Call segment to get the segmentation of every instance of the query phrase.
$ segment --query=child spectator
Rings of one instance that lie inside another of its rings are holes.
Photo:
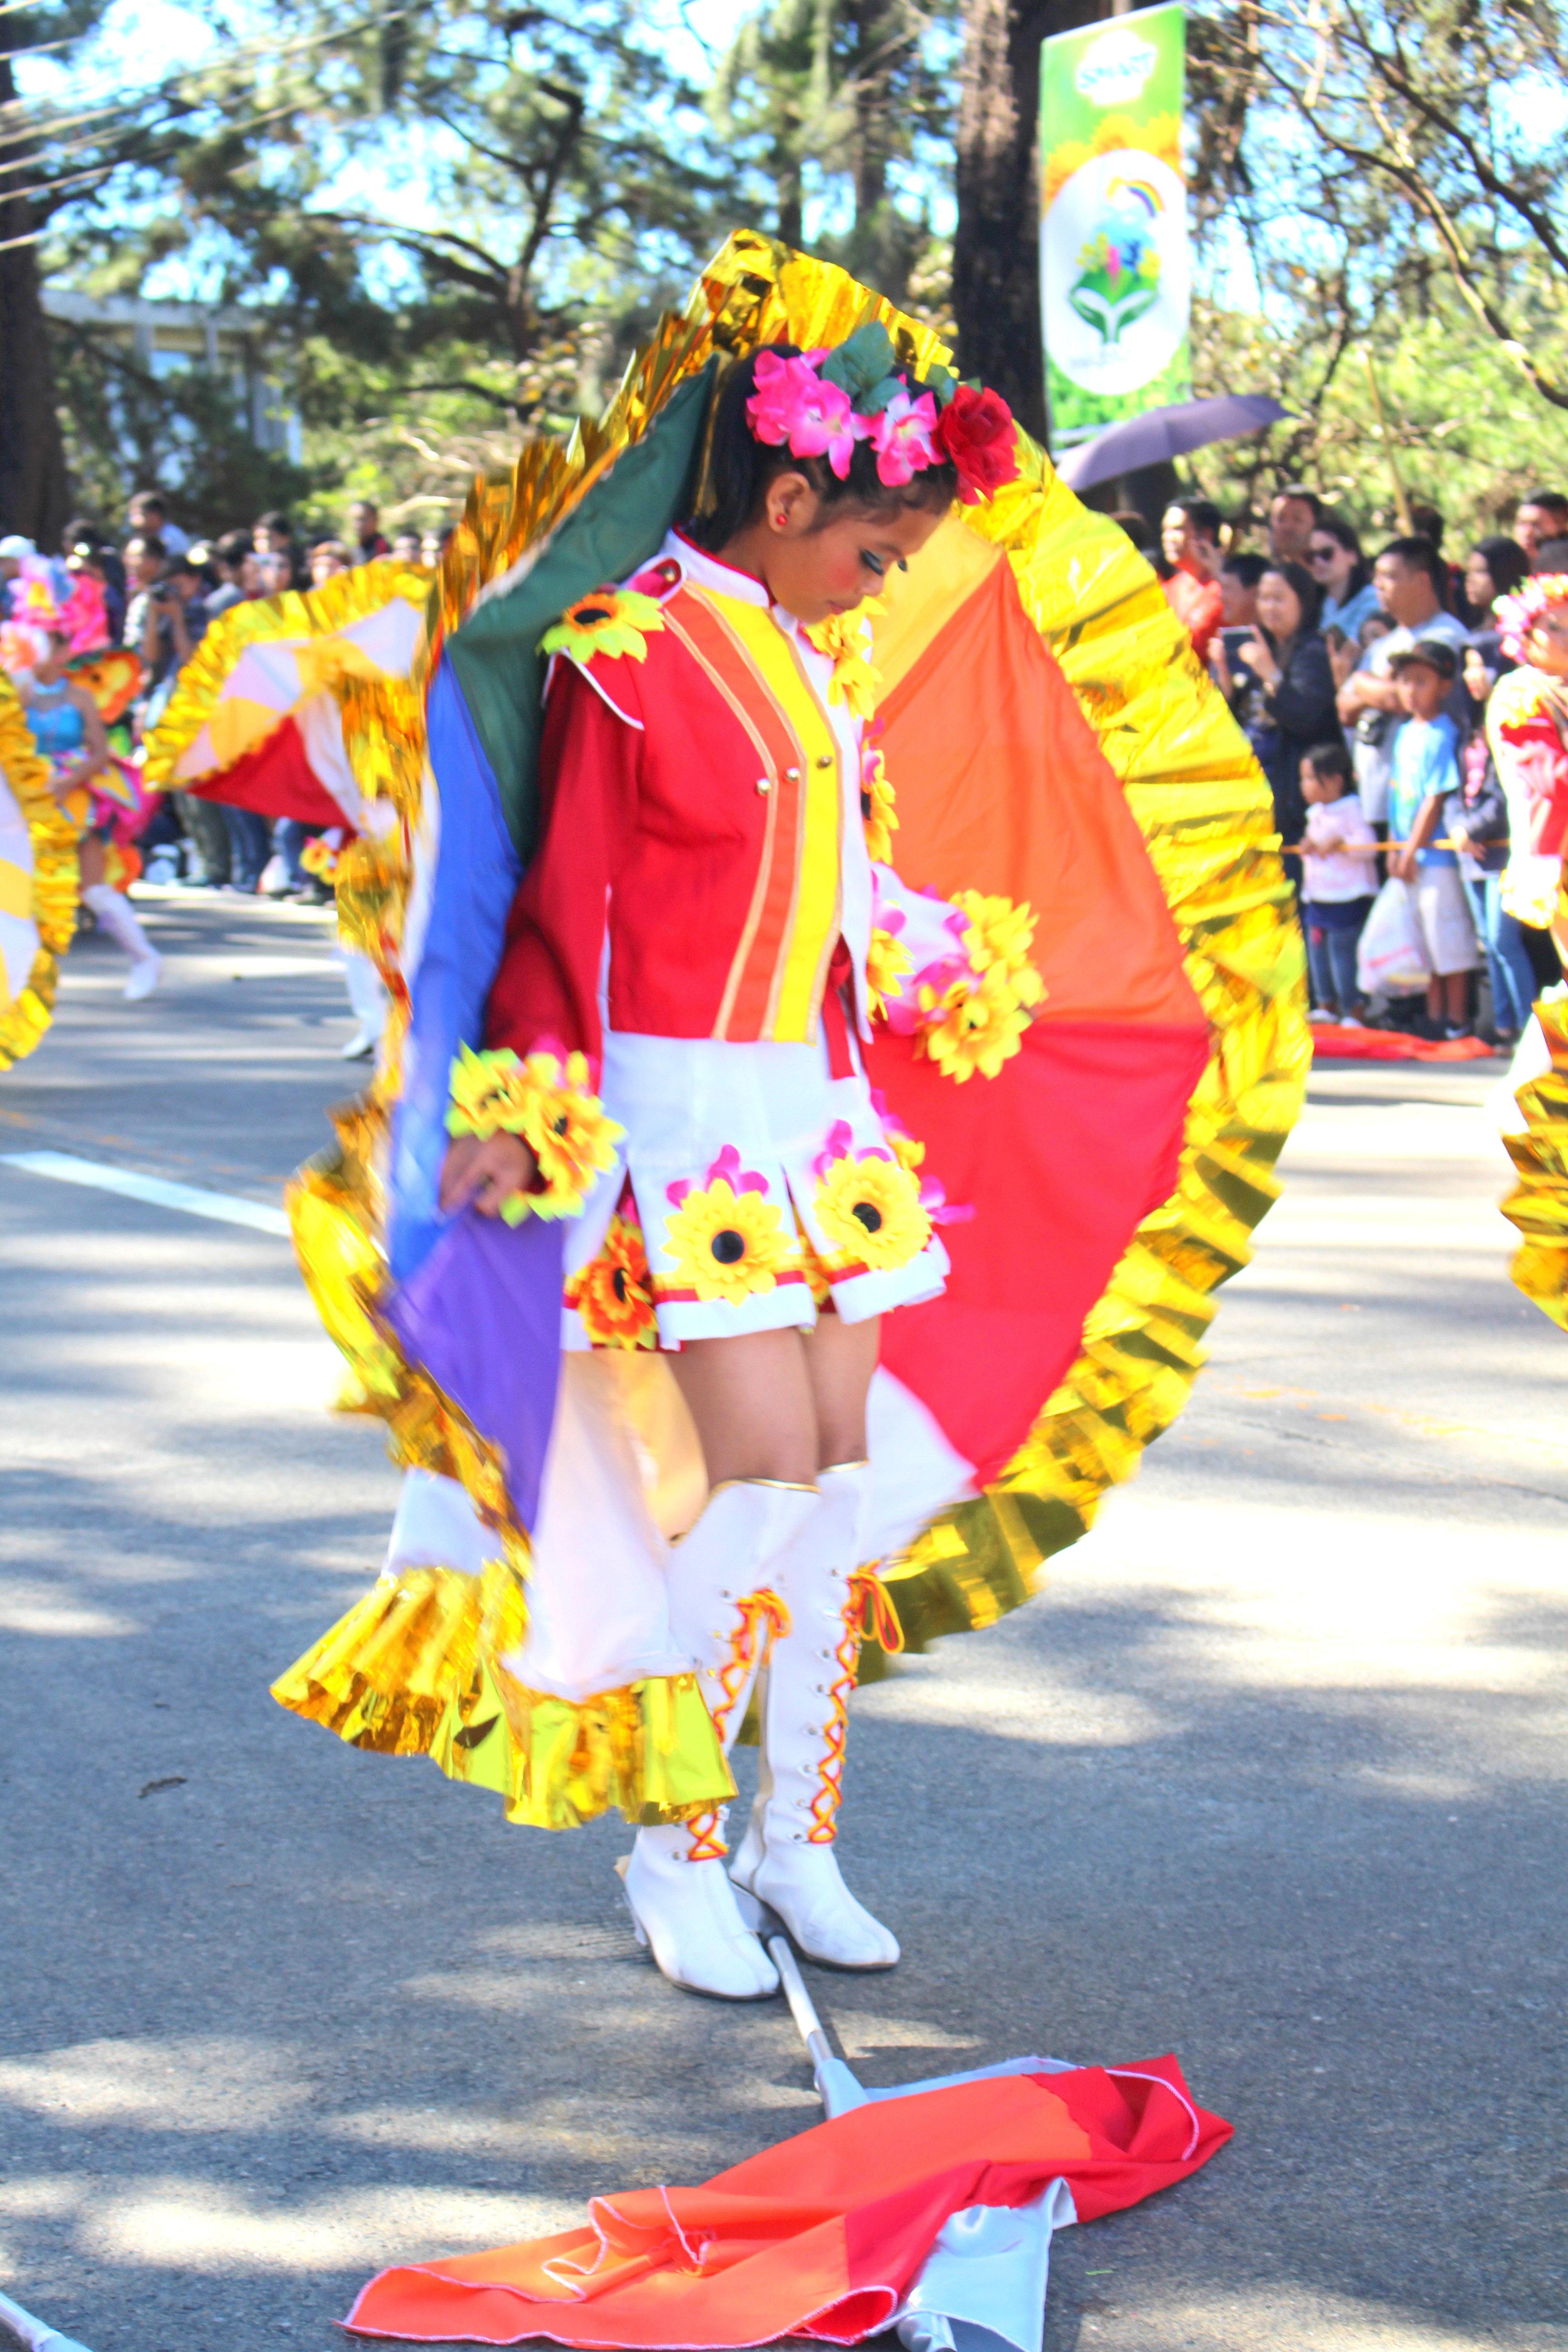
[[[1450,839],[1468,845],[1459,851],[1459,871],[1486,959],[1491,985],[1493,1017],[1489,1043],[1510,1049],[1529,1020],[1537,989],[1521,923],[1501,905],[1503,874],[1509,860],[1510,824],[1504,792],[1484,729],[1486,709],[1500,667],[1507,664],[1495,634],[1487,631],[1473,639],[1464,654],[1463,677],[1471,712],[1472,731],[1460,751],[1461,788],[1445,803],[1441,829]]]
[[[1427,845],[1437,834],[1449,794],[1461,789],[1458,727],[1444,707],[1454,690],[1459,666],[1458,651],[1447,637],[1431,636],[1395,651],[1389,665],[1405,716],[1394,737],[1387,806],[1390,877],[1405,882],[1430,971],[1425,1034],[1452,1040],[1467,1035],[1468,975],[1477,963],[1476,933],[1453,850]]]
[[[1327,741],[1314,747],[1300,761],[1300,786],[1307,811],[1303,842],[1304,909],[1314,1007],[1309,1017],[1315,1022],[1338,1021],[1358,1026],[1357,947],[1376,894],[1378,844],[1353,788],[1351,755],[1342,742]]]

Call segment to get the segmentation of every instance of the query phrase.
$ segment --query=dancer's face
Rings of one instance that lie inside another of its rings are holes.
[[[941,509],[906,508],[868,509],[848,500],[824,509],[819,494],[803,475],[784,473],[769,484],[763,520],[750,553],[772,598],[807,627],[850,610],[879,593],[890,573],[901,568],[931,537],[943,517]]]

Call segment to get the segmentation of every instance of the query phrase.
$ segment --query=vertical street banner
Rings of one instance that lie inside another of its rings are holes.
[[[1190,396],[1190,260],[1181,138],[1184,89],[1184,9],[1176,1],[1047,39],[1042,45],[1040,142],[1042,307],[1051,448],[1059,454],[1116,423]]]

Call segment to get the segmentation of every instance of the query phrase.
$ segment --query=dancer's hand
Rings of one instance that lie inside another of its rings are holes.
[[[439,1185],[439,1205],[444,1213],[452,1213],[470,1202],[483,1215],[498,1216],[506,1199],[533,1188],[539,1170],[535,1155],[521,1137],[502,1131],[482,1141],[472,1135],[455,1137],[447,1147]]]

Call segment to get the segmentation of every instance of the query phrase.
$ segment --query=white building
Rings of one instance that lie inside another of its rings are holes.
[[[256,446],[300,461],[301,429],[282,385],[267,373],[268,347],[276,331],[267,315],[234,307],[222,309],[121,297],[99,297],[46,287],[41,299],[46,316],[112,340],[130,349],[142,368],[156,381],[196,369],[231,380],[237,415],[244,419]]]

